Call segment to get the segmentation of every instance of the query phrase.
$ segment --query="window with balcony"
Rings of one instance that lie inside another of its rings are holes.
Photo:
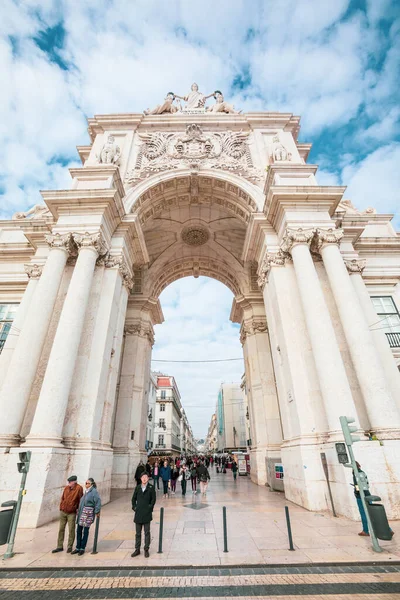
[[[161,390],[161,399],[166,399],[166,390]]]
[[[157,442],[156,447],[160,448],[164,448],[165,446],[164,439],[164,435],[160,434],[159,436],[158,434],[158,444]]]
[[[390,347],[395,348],[400,347],[400,315],[394,302],[392,296],[375,296],[377,297],[370,297],[374,307],[380,320],[379,323],[374,324],[371,328],[372,330],[380,328],[384,331],[388,340]]]
[[[19,304],[0,304],[0,353],[1,353],[10,330],[18,308]]]

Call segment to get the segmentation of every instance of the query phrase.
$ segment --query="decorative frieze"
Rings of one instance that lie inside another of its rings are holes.
[[[259,287],[263,290],[268,280],[268,277],[272,266],[284,266],[286,261],[289,256],[280,250],[276,253],[268,253],[266,254],[262,263],[259,276],[257,282]]]
[[[351,260],[344,260],[345,265],[350,275],[351,274],[362,274],[366,266],[366,260],[364,259],[353,259]]]
[[[259,317],[254,317],[248,320],[247,320],[242,323],[240,331],[240,341],[242,345],[245,343],[247,336],[254,335],[258,333],[264,333],[268,331],[267,323],[265,318]]]
[[[42,271],[43,267],[36,264],[25,264],[24,267],[25,271],[28,276],[29,279],[39,279],[42,273]]]
[[[143,320],[139,320],[131,323],[126,323],[124,329],[124,335],[135,335],[142,338],[147,338],[152,347],[155,341],[153,328],[149,322]]]
[[[100,232],[93,233],[85,232],[83,233],[73,233],[72,235],[73,239],[79,250],[83,248],[88,248],[93,249],[97,252],[99,256],[103,256],[107,253],[108,249],[104,239]]]

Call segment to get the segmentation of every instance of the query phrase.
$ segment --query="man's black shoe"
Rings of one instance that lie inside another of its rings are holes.
[[[146,550],[145,548],[144,555],[147,559],[149,556],[149,550]]]
[[[138,549],[134,551],[131,555],[131,557],[135,557],[139,555],[140,555],[140,549],[139,551]]]
[[[85,550],[79,550],[78,555],[81,556],[85,553]]]
[[[74,555],[79,553],[81,551],[78,549],[76,549],[72,551],[73,556]]]
[[[53,550],[52,549],[52,553],[57,553],[63,551],[63,548],[57,548]]]

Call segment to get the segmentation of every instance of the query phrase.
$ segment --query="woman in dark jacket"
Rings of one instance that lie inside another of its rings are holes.
[[[171,475],[171,493],[174,494],[176,493],[176,486],[177,480],[179,476],[179,469],[176,463],[172,468]]]
[[[166,499],[168,496],[168,486],[169,482],[171,479],[171,468],[168,464],[167,460],[165,460],[163,465],[160,470],[160,475],[163,482],[163,486],[164,496]]]
[[[100,497],[93,478],[87,478],[85,485],[86,490],[80,501],[77,516],[77,521],[76,548],[72,553],[80,556],[84,554],[89,534],[89,529],[95,518],[98,518],[100,514],[101,504]]]

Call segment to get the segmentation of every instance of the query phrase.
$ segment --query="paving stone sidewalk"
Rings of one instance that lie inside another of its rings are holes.
[[[82,600],[153,598],[215,598],[226,597],[286,599],[302,597],[307,599],[326,598],[376,600],[400,597],[400,565],[360,566],[343,565],[318,567],[260,567],[234,568],[160,569],[80,570],[17,572],[3,570],[0,574],[0,599],[15,600],[22,598],[29,600],[67,600],[71,598]]]
[[[207,496],[194,495],[189,491],[184,498],[179,491],[169,499],[163,499],[161,491],[157,492],[157,503],[151,528],[152,538],[150,557],[146,559],[143,554],[131,559],[134,543],[133,515],[130,504],[131,492],[115,492],[112,501],[102,509],[101,516],[98,555],[91,554],[94,527],[91,529],[87,552],[81,557],[64,552],[56,554],[50,552],[56,545],[58,526],[57,522],[35,529],[18,531],[15,548],[16,557],[0,563],[2,568],[68,568],[89,567],[184,566],[195,565],[202,566],[281,564],[342,563],[369,561],[400,561],[400,521],[391,524],[396,534],[391,542],[380,542],[384,551],[379,554],[372,551],[369,538],[359,537],[360,524],[344,518],[335,518],[328,513],[312,513],[286,501],[283,495],[255,485],[246,477],[240,477],[235,484],[230,473],[217,475],[212,469],[212,477]],[[284,510],[285,503],[290,507],[295,552],[289,551]],[[163,553],[158,555],[159,516],[161,506],[165,508]],[[227,506],[228,524],[228,553],[224,553],[222,514],[222,506]]]

